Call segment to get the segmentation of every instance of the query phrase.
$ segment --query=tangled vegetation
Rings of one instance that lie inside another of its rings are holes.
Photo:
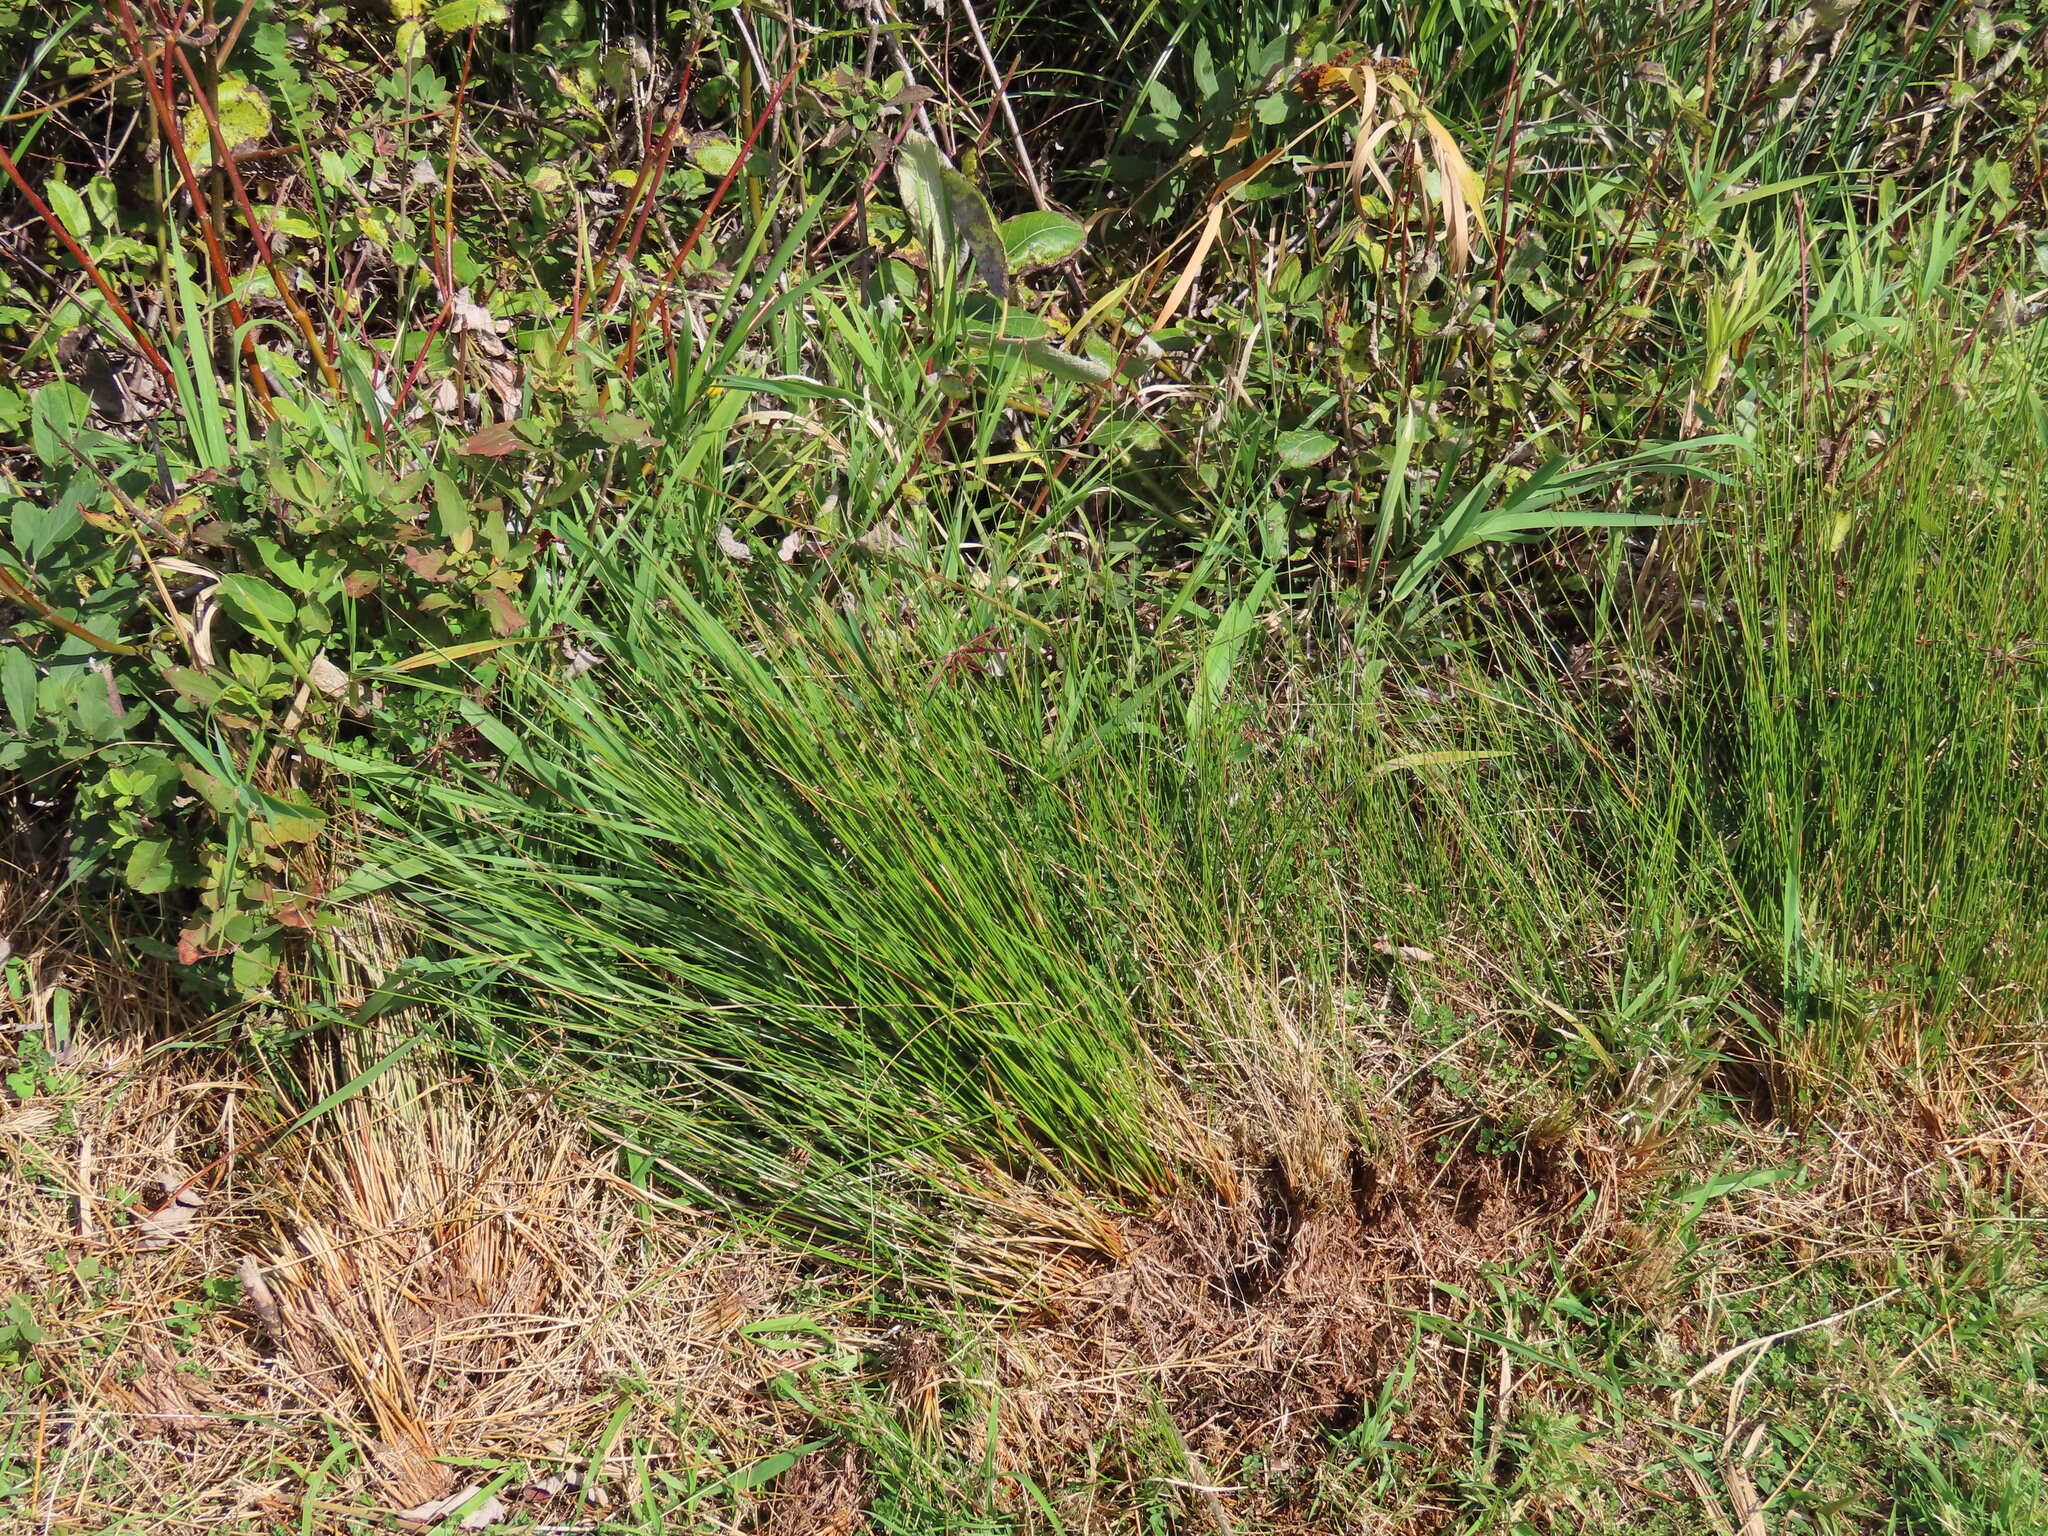
[[[762,0],[677,6],[1,0],[0,740],[13,1053],[0,1133],[14,1211],[0,1244],[0,1489],[30,1529],[545,1529],[2035,1532],[2048,1520],[2041,991],[2048,974],[2048,7],[1919,0],[1378,0],[1053,6],[1041,0]]]

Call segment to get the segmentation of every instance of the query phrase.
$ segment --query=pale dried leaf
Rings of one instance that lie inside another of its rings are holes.
[[[401,1512],[398,1519],[410,1524],[423,1526],[435,1524],[449,1517],[478,1497],[482,1490],[479,1485],[471,1485],[443,1498],[430,1501]],[[507,1508],[500,1499],[493,1495],[484,1499],[477,1508],[461,1516],[454,1528],[460,1530],[480,1530],[507,1518]]]
[[[720,524],[717,531],[716,541],[719,551],[730,559],[747,563],[752,557],[750,546],[735,535],[728,525]]]
[[[350,681],[349,674],[333,663],[323,651],[314,658],[308,669],[309,679],[322,694],[331,699],[340,697],[347,691]]]
[[[237,1275],[245,1299],[255,1313],[264,1331],[275,1344],[282,1346],[286,1339],[282,1313],[260,1263],[253,1254],[244,1254],[237,1263]]]
[[[486,307],[473,302],[468,289],[464,288],[458,291],[450,303],[450,329],[459,332],[480,332],[494,334],[509,327],[509,322],[499,322]]]
[[[168,1202],[155,1210],[139,1212],[135,1219],[135,1227],[144,1235],[143,1248],[152,1250],[162,1248],[186,1233],[204,1201],[203,1195],[195,1188],[179,1188]]]
[[[504,344],[498,339],[500,334],[510,328],[510,321],[495,318],[487,308],[474,302],[466,288],[459,291],[450,302],[450,332],[472,335],[485,352],[493,356],[502,356],[505,352]]]
[[[1383,937],[1372,944],[1376,953],[1412,964],[1432,964],[1437,958],[1434,952],[1422,947],[1397,943]]]

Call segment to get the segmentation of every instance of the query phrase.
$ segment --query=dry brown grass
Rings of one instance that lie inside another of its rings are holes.
[[[1231,1123],[1212,1127],[1236,1200],[1204,1199],[1145,1214],[1101,1212],[1119,1257],[1024,1298],[1007,1314],[903,1325],[861,1283],[665,1203],[619,1178],[613,1157],[545,1096],[473,1078],[421,1049],[304,1129],[278,1136],[289,1109],[181,1012],[165,976],[146,967],[92,968],[62,925],[31,933],[16,923],[15,1042],[57,1047],[63,996],[90,1025],[54,1051],[41,1093],[0,1107],[0,1296],[28,1296],[45,1333],[8,1396],[1,1444],[21,1483],[0,1531],[355,1530],[477,1490],[515,1528],[626,1518],[661,1476],[717,1475],[814,1441],[761,1502],[714,1499],[699,1512],[766,1532],[854,1532],[876,1487],[871,1440],[878,1421],[937,1465],[990,1468],[994,1505],[1031,1525],[1027,1478],[1080,1530],[1127,1520],[1131,1489],[1157,1479],[1162,1438],[1192,1528],[1333,1529],[1315,1490],[1334,1434],[1357,1422],[1394,1371],[1415,1367],[1394,1432],[1423,1455],[1467,1439],[1475,1395],[1502,1389],[1463,1341],[1413,1325],[1508,1266],[1541,1260],[1577,1288],[1654,1318],[1671,1361],[1693,1365],[1732,1342],[1715,1290],[1739,1286],[1744,1263],[1864,1265],[1875,1287],[1895,1264],[1969,1243],[1985,1205],[2039,1202],[2048,1172],[2048,1079],[2037,1050],[1965,1051],[1930,1069],[1902,1043],[1872,1074],[1883,1088],[1831,1117],[1679,1131],[1690,1083],[1640,1083],[1610,1109],[1553,1117],[1546,1142],[1495,1152],[1474,1135],[1489,1113],[1416,1077],[1375,1106],[1362,1139],[1335,1112],[1313,1028],[1279,1016],[1233,1072],[1250,1090]],[[747,1325],[798,1312],[865,1365],[855,1379],[807,1378],[810,1409],[763,1387],[793,1363]],[[1724,1279],[1679,1278],[1684,1236],[1663,1193],[1731,1168],[1801,1168],[1804,1174],[1701,1209],[1691,1234],[1723,1257]],[[353,1082],[381,1044],[314,1037],[293,1057],[303,1093]],[[1346,1530],[1430,1531],[1440,1518],[1420,1484],[1410,1508],[1347,1517]],[[1519,1383],[1525,1400],[1562,1413],[1597,1407],[1568,1382]],[[1617,1433],[1596,1463],[1621,1491],[1648,1450]],[[1712,1420],[1713,1385],[1660,1398],[1657,1411]],[[1383,1018],[1379,1036],[1395,1057],[1418,1048]],[[1230,1477],[1255,1452],[1266,1482],[1240,1487]]]

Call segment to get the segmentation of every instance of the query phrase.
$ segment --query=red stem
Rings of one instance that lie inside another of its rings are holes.
[[[175,385],[175,375],[168,361],[154,344],[116,294],[99,268],[21,173],[16,163],[4,147],[0,147],[0,167],[23,195],[36,215],[47,225],[96,287],[148,360],[168,383]]]
[[[267,413],[272,390],[258,361],[253,336],[247,328],[247,315],[233,293],[233,276],[213,225],[207,201],[184,145],[173,99],[174,80],[169,51],[177,45],[167,36],[161,81],[147,67],[148,56],[128,0],[112,0],[112,14],[141,69],[140,74],[164,139],[169,145],[204,238],[208,257],[230,317],[241,337],[241,349],[254,391]]]
[[[802,54],[777,84],[769,99],[751,127],[738,155],[718,186],[664,275],[662,286],[666,288],[673,286],[682,267],[696,247],[711,219],[743,167],[767,124],[773,117],[783,96],[803,62]],[[645,314],[635,319],[621,357],[622,366],[629,377],[640,334],[645,324]]]

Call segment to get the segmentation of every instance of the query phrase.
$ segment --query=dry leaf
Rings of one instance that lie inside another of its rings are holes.
[[[876,525],[860,536],[856,542],[863,547],[877,553],[913,548],[911,541],[896,530],[891,524],[885,522]]]
[[[494,632],[500,636],[512,635],[524,627],[526,621],[523,614],[507,593],[497,588],[486,587],[477,594],[477,602],[488,614]]]
[[[471,300],[468,288],[459,290],[450,303],[450,326],[451,330],[495,334],[504,327],[487,309]]]
[[[179,1187],[168,1202],[155,1210],[138,1212],[134,1225],[144,1236],[142,1247],[148,1250],[160,1249],[186,1233],[204,1201],[204,1196],[195,1188]]]
[[[276,920],[281,926],[304,932],[310,932],[314,925],[313,910],[303,903],[290,903],[279,909],[274,915]]]
[[[728,525],[721,524],[718,528],[716,538],[717,546],[721,553],[734,560],[744,562],[750,561],[752,557],[749,545],[735,535]]]
[[[1437,957],[1434,952],[1417,946],[1398,944],[1384,938],[1375,941],[1373,947],[1375,952],[1407,963],[1420,964],[1433,964]]]
[[[484,351],[493,356],[503,356],[506,349],[498,335],[509,328],[510,322],[497,320],[485,307],[474,302],[466,288],[459,291],[450,302],[450,332],[473,336]]]
[[[337,698],[346,692],[350,681],[348,674],[330,661],[323,651],[314,658],[308,669],[308,676],[315,687],[328,698]]]
[[[244,1254],[238,1262],[237,1272],[244,1298],[256,1315],[263,1330],[275,1345],[283,1347],[286,1341],[285,1328],[281,1310],[265,1276],[262,1266],[253,1254]]]
[[[560,642],[567,673],[571,677],[577,677],[593,669],[601,663],[602,658],[599,654],[575,641],[572,637],[564,636]]]
[[[473,1485],[443,1498],[430,1501],[399,1513],[399,1518],[406,1523],[424,1526],[434,1524],[453,1514],[478,1497],[482,1490],[480,1486]],[[506,1518],[506,1506],[493,1494],[488,1497],[475,1509],[461,1517],[454,1528],[460,1530],[481,1530]]]
[[[466,456],[502,457],[527,448],[510,422],[498,422],[484,427],[464,441],[457,451]]]
[[[440,550],[411,550],[401,557],[401,562],[416,575],[425,580],[436,582],[453,581],[453,574],[445,571],[446,553]]]

